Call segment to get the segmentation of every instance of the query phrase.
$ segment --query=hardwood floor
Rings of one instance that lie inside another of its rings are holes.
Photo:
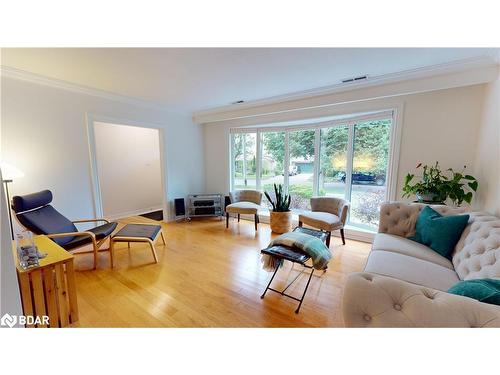
[[[321,272],[316,271],[299,314],[293,313],[298,303],[270,291],[263,300],[259,298],[272,274],[261,269],[260,250],[270,242],[271,232],[268,225],[260,223],[258,233],[254,231],[253,222],[242,220],[239,224],[231,218],[229,229],[225,229],[225,223],[214,218],[208,220],[177,223],[162,223],[167,245],[163,245],[159,239],[156,247],[160,263],[155,264],[149,247],[146,243],[132,243],[130,250],[125,242],[115,245],[114,269],[109,269],[109,252],[100,253],[98,270],[92,271],[92,255],[80,255],[75,257],[76,278],[80,319],[74,326],[83,327],[342,327],[341,300],[343,285],[347,274],[362,270],[370,248],[369,244],[348,240],[346,245],[342,247],[340,238],[333,237],[330,248],[334,254],[327,273],[320,277]],[[291,280],[301,267],[295,264],[294,270],[287,261],[274,280],[273,285],[279,289],[286,285],[286,279]],[[305,286],[306,278],[305,274],[288,291],[294,295],[299,295]],[[120,222],[157,222],[138,216]]]

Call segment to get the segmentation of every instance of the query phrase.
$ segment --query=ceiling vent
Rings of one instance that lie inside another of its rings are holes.
[[[367,75],[362,75],[364,76],[359,76],[342,80],[341,82],[344,83],[349,83],[361,81],[369,79]]]

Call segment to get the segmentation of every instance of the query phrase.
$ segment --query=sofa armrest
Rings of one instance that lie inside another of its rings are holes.
[[[470,298],[451,294],[388,277],[369,273],[354,273],[348,276],[343,297],[343,313],[345,325],[349,327],[500,327],[500,306],[483,303]]]

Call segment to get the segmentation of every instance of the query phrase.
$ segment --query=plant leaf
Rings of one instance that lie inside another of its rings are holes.
[[[478,185],[478,183],[475,179],[473,182],[469,182],[468,185],[474,192],[477,191]],[[470,203],[469,201],[468,203]]]
[[[473,195],[472,192],[468,192],[468,193],[464,195],[464,199],[463,200],[467,202],[469,204],[471,203]]]

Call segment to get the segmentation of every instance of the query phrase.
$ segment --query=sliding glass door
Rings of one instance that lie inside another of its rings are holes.
[[[389,177],[388,171],[392,128],[392,113],[375,117],[365,116],[342,121],[333,121],[316,125],[293,127],[260,128],[243,130],[233,129],[231,137],[231,159],[232,171],[231,188],[236,189],[256,189],[274,196],[273,183],[282,184],[292,197],[292,209],[296,212],[310,209],[310,198],[314,196],[336,197],[348,200],[351,205],[348,225],[373,232],[377,229],[380,203],[389,198],[387,186]],[[267,200],[263,200],[263,207],[269,207]]]

